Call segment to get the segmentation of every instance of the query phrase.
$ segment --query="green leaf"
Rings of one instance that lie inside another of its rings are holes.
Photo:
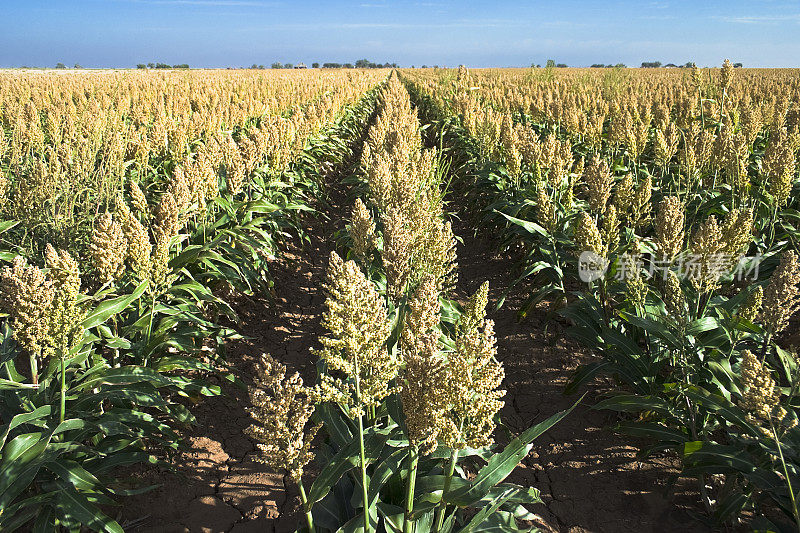
[[[661,424],[640,422],[625,422],[617,425],[617,430],[628,435],[645,438],[650,438],[662,443],[675,443],[679,444],[688,442],[689,436],[685,433],[679,430],[667,427]]]
[[[33,425],[43,426],[45,420],[52,414],[52,408],[49,404],[38,408],[31,412],[16,414],[4,427],[0,435],[0,450],[2,450],[10,431],[23,424],[33,423],[35,421],[41,421],[41,422]]]
[[[530,451],[534,440],[557,423],[573,410],[583,398],[583,396],[569,408],[554,415],[544,421],[530,428],[514,439],[506,446],[502,452],[495,455],[491,458],[487,465],[482,468],[471,484],[463,488],[450,491],[445,496],[446,502],[461,506],[468,506],[484,498],[493,487],[505,479]]]
[[[346,418],[338,404],[327,402],[316,407],[314,414],[314,418],[325,425],[326,431],[333,441],[339,446],[345,446],[352,441],[354,437],[350,420]]]
[[[663,399],[653,396],[623,395],[617,395],[599,402],[591,408],[596,410],[605,409],[626,412],[632,412],[636,413],[646,411],[654,411],[666,417],[672,417],[671,406]]]
[[[319,501],[329,492],[331,487],[347,472],[354,468],[358,468],[360,464],[360,447],[357,439],[353,439],[348,445],[338,451],[323,469],[314,481],[308,495],[309,504],[313,504]],[[369,465],[370,459],[376,459],[380,456],[380,452],[389,436],[388,430],[368,432],[364,437],[365,456]]]
[[[549,235],[547,231],[542,227],[538,224],[534,222],[528,221],[513,217],[504,213],[500,211],[494,210],[503,216],[511,222],[516,225],[522,228],[529,233],[537,235],[545,236]]]
[[[363,512],[360,512],[337,530],[337,533],[364,533],[364,521]],[[378,523],[378,511],[376,507],[371,507],[369,511],[370,531],[376,531]]]
[[[116,368],[105,368],[91,374],[87,378],[74,385],[68,392],[73,393],[79,391],[83,391],[105,385],[113,384],[117,385],[122,384],[129,384],[143,382],[148,382],[157,387],[163,387],[173,385],[174,381],[163,375],[149,368],[138,366],[124,366]]]
[[[122,527],[114,520],[107,516],[97,507],[88,500],[84,495],[77,491],[73,490],[65,490],[59,494],[58,500],[60,501],[59,510],[63,516],[76,519],[97,531],[104,531],[110,533],[124,533]]]
[[[384,523],[388,532],[391,533],[403,533],[404,514],[404,510],[400,507],[382,502],[378,502],[376,507],[378,511],[384,519]]]
[[[458,533],[471,533],[486,520],[499,509],[501,505],[511,498],[517,490],[516,488],[507,488],[497,495],[472,518]]]
[[[640,317],[626,312],[620,312],[620,316],[630,323],[639,327],[667,343],[672,349],[678,349],[684,344],[678,336],[661,323],[653,319]]]
[[[58,531],[58,526],[56,520],[55,510],[51,506],[47,506],[40,509],[33,526],[32,533],[51,533],[54,531]]]
[[[150,283],[146,280],[139,284],[133,293],[102,302],[92,311],[85,318],[82,323],[83,329],[90,329],[104,323],[111,317],[126,309],[131,303],[140,298]]]
[[[100,485],[100,481],[77,462],[61,458],[60,460],[47,463],[45,467],[79,490],[91,490]]]
[[[724,497],[716,506],[714,513],[715,519],[720,523],[724,523],[729,522],[739,516],[742,510],[749,500],[749,497],[743,493],[737,491]]]
[[[686,330],[686,334],[689,335],[695,336],[701,333],[720,327],[718,319],[708,316],[696,320],[688,324]]]
[[[564,392],[566,394],[574,394],[580,386],[592,380],[597,375],[604,371],[608,370],[612,367],[612,363],[608,361],[601,361],[583,365],[578,368],[570,381],[567,385]]]
[[[531,527],[522,530],[518,527],[515,518],[513,514],[507,511],[497,511],[486,518],[480,525],[473,529],[473,533],[516,533],[520,531],[530,531]]]
[[[4,233],[8,231],[19,224],[21,222],[17,221],[10,220],[6,220],[4,221],[0,221],[0,234]]]
[[[14,462],[24,462],[23,455],[37,445],[45,441],[38,453],[41,453],[46,445],[46,442],[43,438],[43,433],[30,433],[20,435],[11,440],[2,450],[2,464],[5,465]],[[26,460],[31,460],[32,458],[29,453]]]
[[[407,449],[403,448],[398,448],[386,458],[382,459],[373,472],[370,481],[368,491],[368,499],[371,506],[379,494],[381,489],[388,480],[394,475],[400,473],[403,462],[408,453]]]

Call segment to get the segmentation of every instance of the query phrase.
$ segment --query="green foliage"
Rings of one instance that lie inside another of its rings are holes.
[[[760,259],[757,276],[741,280],[726,270],[712,290],[700,290],[686,279],[678,287],[682,307],[675,308],[658,273],[650,278],[647,267],[657,251],[652,223],[620,228],[617,244],[609,249],[606,275],[591,284],[578,280],[575,241],[576,214],[588,210],[584,195],[563,203],[562,188],[553,188],[537,164],[524,165],[518,176],[511,176],[503,160],[492,160],[462,125],[454,110],[473,105],[498,108],[498,102],[457,102],[451,86],[419,83],[417,76],[406,81],[422,116],[454,162],[456,188],[462,187],[470,211],[483,213],[474,221],[495,235],[502,249],[512,250],[519,259],[517,283],[527,279],[531,294],[520,310],[523,319],[535,302],[551,301],[551,319],[557,306],[567,304],[557,314],[569,325],[568,334],[597,355],[597,360],[578,369],[567,389],[571,394],[603,373],[615,381],[618,389],[594,407],[619,412],[619,432],[644,440],[642,455],[668,450],[683,461],[681,475],[694,480],[709,519],[719,524],[734,524],[746,513],[754,513],[753,528],[775,531],[790,530],[797,521],[796,492],[800,484],[800,434],[797,427],[798,366],[795,355],[782,348],[781,340],[769,334],[764,313],[750,320],[740,316],[750,292],[767,285],[779,255],[798,247],[797,197],[784,207],[776,207],[763,168],[768,143],[766,130],[758,132],[747,153],[747,190],[737,190],[718,177],[722,171],[712,163],[694,171],[692,186],[680,185],[682,169],[678,157],[664,166],[656,162],[650,141],[636,161],[612,140],[612,124],[604,123],[600,143],[590,146],[580,135],[542,115],[505,109],[517,125],[532,129],[543,143],[549,134],[570,142],[573,158],[599,156],[607,161],[617,186],[626,173],[652,181],[652,205],[656,207],[663,197],[678,194],[685,209],[687,239],[712,215],[721,221],[736,207],[750,207],[755,215],[752,238],[746,227],[745,272]],[[754,354],[776,386],[772,420],[757,419],[743,405],[752,385],[743,368],[746,350]],[[699,92],[705,111],[679,127],[682,140],[691,126],[717,136],[723,127],[737,127],[726,115],[713,124],[708,115],[721,116],[723,109],[721,82],[705,71],[701,72]],[[625,101],[640,81],[622,66],[586,77],[575,77],[566,82],[600,91],[604,99]],[[635,241],[646,258],[636,271],[642,282],[642,301],[634,299],[626,282],[615,278]],[[545,229],[536,203],[542,186],[554,204],[555,221],[550,230]],[[526,84],[555,83],[535,72],[522,78]],[[795,171],[790,186],[797,192],[799,182]],[[648,126],[647,141],[652,139],[654,125]],[[767,511],[772,508],[781,509],[783,516]],[[692,83],[688,72],[683,83]]]
[[[180,239],[172,239],[165,283],[157,285],[126,272],[120,279],[78,299],[83,313],[78,343],[66,354],[46,360],[34,386],[28,373],[17,366],[29,355],[14,339],[11,323],[4,314],[0,335],[0,530],[54,531],[87,529],[114,532],[123,530],[112,517],[119,498],[154,488],[128,485],[116,477],[120,467],[145,463],[171,467],[160,458],[177,450],[185,427],[196,422],[185,403],[221,394],[220,380],[242,386],[225,359],[225,343],[240,336],[221,322],[237,324],[239,319],[229,304],[215,294],[216,289],[229,286],[245,294],[273,294],[269,269],[270,255],[277,254],[279,241],[301,236],[300,214],[310,212],[310,196],[319,194],[318,169],[321,161],[335,162],[348,146],[348,135],[356,135],[354,111],[345,108],[334,123],[314,137],[282,175],[265,164],[254,169],[241,193],[229,192],[220,176],[221,194],[207,205],[206,211],[190,218]],[[19,231],[18,222],[0,222],[0,233]],[[16,254],[16,250],[4,249],[0,258],[9,262]]]

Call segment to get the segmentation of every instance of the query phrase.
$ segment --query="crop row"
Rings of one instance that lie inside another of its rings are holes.
[[[309,198],[320,190],[320,168],[334,164],[353,126],[354,106],[386,73],[272,76],[218,73],[156,75],[95,73],[67,78],[8,74],[0,77],[0,166],[2,186],[2,260],[8,263],[0,272],[0,425],[0,530],[26,528],[46,532],[83,527],[120,532],[123,527],[104,512],[122,496],[148,489],[128,486],[116,478],[120,466],[160,462],[180,445],[182,429],[195,421],[189,407],[203,397],[221,394],[220,380],[238,382],[225,358],[225,343],[237,337],[238,316],[224,296],[232,291],[269,294],[273,289],[269,271],[279,241],[299,236],[298,213],[310,210]]]
[[[669,451],[682,462],[681,476],[695,479],[708,519],[719,524],[737,523],[747,517],[751,527],[778,530],[800,526],[796,492],[800,485],[800,433],[797,410],[800,370],[795,349],[796,313],[800,300],[798,249],[798,169],[800,92],[795,71],[736,71],[727,63],[720,69],[693,70],[689,75],[665,71],[630,74],[623,70],[559,75],[547,70],[523,74],[513,71],[402,73],[434,142],[446,147],[457,181],[454,186],[481,215],[475,223],[503,234],[502,245],[519,256],[519,282],[531,293],[519,312],[523,319],[538,307],[570,324],[569,333],[596,354],[596,361],[580,368],[568,388],[569,393],[603,373],[615,379],[617,390],[594,407],[619,412],[618,432],[647,439],[642,455]]]
[[[530,450],[534,439],[569,413],[560,412],[522,433],[498,451],[493,435],[506,392],[499,388],[505,373],[497,359],[493,323],[485,318],[489,284],[485,283],[461,306],[453,299],[457,271],[454,235],[443,209],[443,169],[437,151],[423,149],[420,126],[406,90],[396,75],[392,74],[377,96],[377,111],[363,147],[359,180],[350,180],[355,201],[346,234],[340,244],[346,255],[330,254],[323,325],[328,332],[319,339],[317,381],[311,386],[269,356],[262,357],[263,378],[252,393],[254,423],[248,433],[258,440],[262,458],[272,468],[286,468],[299,486],[307,531],[471,532],[520,530],[518,521],[535,518],[523,504],[540,503],[538,490],[503,482]],[[303,472],[316,455],[322,467],[306,492]],[[312,441],[323,434],[321,445],[312,449]]]

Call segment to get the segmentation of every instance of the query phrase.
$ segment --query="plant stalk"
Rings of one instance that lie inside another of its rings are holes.
[[[406,490],[406,497],[403,529],[403,533],[413,533],[414,529],[414,525],[411,519],[411,514],[413,510],[414,496],[419,454],[418,447],[410,443],[409,444],[408,450],[409,466]]]
[[[437,533],[440,531],[443,524],[447,509],[447,504],[444,500],[449,491],[455,467],[457,463],[459,453],[457,449],[453,449],[451,452],[443,488],[442,499],[436,511],[434,531],[432,532]]]
[[[150,312],[149,315],[149,320],[147,330],[145,346],[144,346],[146,351],[151,341],[154,318],[155,312],[156,296],[155,289],[153,292]],[[145,355],[143,362],[143,366],[147,367],[149,360],[148,355]]]
[[[65,358],[63,354],[62,354],[60,362],[60,423],[63,423],[65,419],[65,395],[66,391],[65,368]]]
[[[799,512],[795,496],[784,457],[782,451],[782,447],[773,423],[770,419],[770,426],[772,434],[778,449],[779,455],[786,481],[791,501],[796,524],[798,528],[800,532],[800,512]]]
[[[38,366],[36,356],[37,354],[31,353],[29,359],[30,363],[31,375],[32,385],[38,385]]]
[[[362,492],[362,501],[364,509],[364,533],[370,533],[368,489],[368,482],[366,470],[366,464],[364,438],[363,413],[359,412],[358,417],[358,432],[359,442],[360,464]],[[360,406],[361,401],[360,392],[360,372],[357,358],[355,358],[354,365],[354,376],[357,402]]]
[[[306,520],[307,526],[310,533],[314,533],[315,529],[314,526],[312,513],[308,501],[307,496],[301,479],[297,479],[297,484],[299,489],[301,501]]]

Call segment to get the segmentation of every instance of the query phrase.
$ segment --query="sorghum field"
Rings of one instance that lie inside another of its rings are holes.
[[[798,317],[800,302],[800,177],[800,70],[735,68],[728,62],[715,69],[372,69],[368,70],[0,72],[0,531],[285,531],[423,533],[528,531],[798,531],[800,527],[800,373]]]

